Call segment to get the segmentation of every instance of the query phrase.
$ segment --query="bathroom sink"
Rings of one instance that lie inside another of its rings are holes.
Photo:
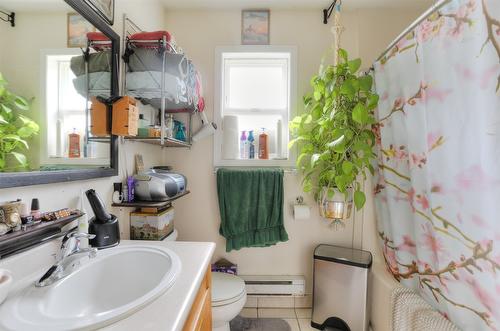
[[[6,302],[0,306],[0,330],[84,330],[93,329],[107,325],[125,317],[145,306],[172,286],[181,268],[181,262],[177,255],[165,247],[140,246],[130,245],[99,251],[95,259],[83,258],[80,267],[71,275],[49,286],[40,288],[34,286],[35,279],[31,279],[28,285],[12,294]]]

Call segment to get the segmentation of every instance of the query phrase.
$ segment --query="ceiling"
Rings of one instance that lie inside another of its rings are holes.
[[[243,8],[275,8],[298,9],[302,8],[315,9],[320,9],[327,8],[332,2],[332,0],[159,0],[168,8],[179,9],[183,8],[190,9],[198,8],[202,9]],[[348,10],[362,8],[424,8],[431,5],[436,1],[433,0],[343,0],[343,7]]]
[[[130,2],[135,1],[139,2],[150,1],[157,1],[163,4],[166,8],[177,9],[238,9],[245,8],[298,9],[322,9],[327,7],[331,4],[331,0],[114,0],[117,2]],[[0,0],[0,9],[11,11],[58,11],[62,10],[67,11],[69,7],[63,0]],[[363,8],[424,8],[432,4],[435,0],[344,0],[344,8],[348,10]]]

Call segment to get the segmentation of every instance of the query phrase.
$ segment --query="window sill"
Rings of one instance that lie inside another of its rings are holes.
[[[273,167],[294,168],[295,166],[294,160],[288,159],[271,159],[267,160],[255,159],[226,159],[224,160],[217,160],[213,163],[216,168],[223,167]]]

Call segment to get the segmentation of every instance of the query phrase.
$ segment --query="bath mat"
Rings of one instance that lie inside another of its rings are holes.
[[[230,322],[230,330],[233,331],[291,331],[290,325],[282,319],[276,318],[246,318],[238,316]]]

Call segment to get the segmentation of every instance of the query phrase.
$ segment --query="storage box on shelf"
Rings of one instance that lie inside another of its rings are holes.
[[[138,125],[139,113],[137,105],[137,101],[134,97],[124,96],[117,101],[113,104],[112,129],[112,134],[120,136],[136,136],[138,131]]]

